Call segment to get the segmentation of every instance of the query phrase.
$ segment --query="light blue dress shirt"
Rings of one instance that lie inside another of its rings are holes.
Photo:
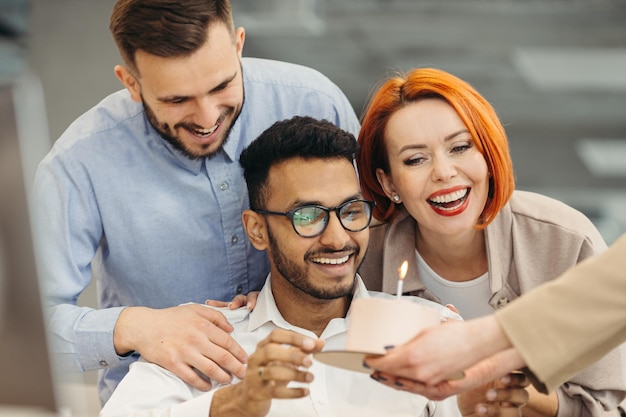
[[[260,289],[269,270],[266,254],[253,249],[245,235],[241,220],[242,211],[248,207],[247,190],[238,158],[244,148],[275,121],[302,115],[328,120],[357,135],[359,123],[352,107],[338,87],[317,71],[297,65],[245,57],[242,61],[246,102],[223,150],[211,159],[191,160],[176,151],[157,134],[147,121],[142,105],[131,100],[126,90],[113,93],[73,122],[56,142],[37,170],[33,191],[37,244],[40,257],[40,274],[45,286],[53,357],[60,369],[78,371],[104,369],[100,383],[101,399],[106,400],[135,357],[120,358],[113,348],[113,328],[124,306],[168,307],[191,301],[201,303],[208,299],[229,300],[238,294]],[[77,306],[77,297],[96,278],[100,310]]]

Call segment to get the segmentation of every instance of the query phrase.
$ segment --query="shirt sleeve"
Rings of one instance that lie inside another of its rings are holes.
[[[208,417],[215,389],[205,393],[199,393],[170,372],[154,364],[140,360],[132,364],[128,373],[118,386],[111,397],[101,410],[100,417]]]
[[[94,197],[89,192],[87,175],[69,161],[55,157],[54,152],[43,160],[37,171],[33,187],[33,218],[35,242],[38,260],[38,271],[42,285],[50,335],[50,344],[54,362],[61,370],[76,372],[98,369],[124,359],[116,354],[113,344],[113,330],[122,308],[98,310],[77,306],[77,299],[92,281],[91,266],[102,236],[102,227]]]
[[[626,269],[626,235],[615,242],[611,248],[594,258],[587,259],[555,280],[545,284],[524,295],[496,313],[496,317],[504,331],[536,377],[545,384],[548,391],[554,390],[577,373],[599,360],[612,349],[620,345],[626,338],[626,304],[623,299],[626,292],[626,281],[623,274]]]
[[[360,131],[360,123],[351,104],[343,92],[336,86],[336,90],[335,97],[331,99],[334,104],[337,114],[337,118],[335,121],[336,125],[345,130],[351,133],[357,138]]]

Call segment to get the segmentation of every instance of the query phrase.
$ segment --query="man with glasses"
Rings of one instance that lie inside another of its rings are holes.
[[[259,295],[255,309],[222,310],[235,329],[231,336],[250,354],[246,376],[234,384],[214,388],[208,394],[196,390],[165,369],[142,360],[134,364],[102,411],[101,417],[123,416],[207,416],[245,416],[388,416],[461,416],[454,396],[438,403],[417,395],[387,388],[371,379],[367,374],[344,370],[314,361],[309,354],[324,349],[339,350],[344,348],[350,305],[353,299],[372,296],[393,297],[385,294],[368,292],[356,271],[367,249],[373,203],[362,198],[353,162],[358,145],[353,136],[328,122],[305,117],[295,117],[289,120],[275,123],[245,150],[240,158],[248,188],[251,209],[244,212],[242,218],[247,235],[257,249],[267,251],[270,261],[270,273]],[[442,306],[423,299],[413,298],[416,302],[438,309],[443,317],[459,317]],[[462,398],[464,409],[473,411],[475,401],[484,397],[470,394]]]

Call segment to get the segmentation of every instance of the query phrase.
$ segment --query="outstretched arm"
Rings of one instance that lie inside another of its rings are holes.
[[[487,316],[464,322],[458,321],[452,321],[425,329],[408,342],[391,350],[384,356],[377,358],[367,358],[366,364],[382,373],[398,376],[432,385],[445,381],[449,376],[464,370],[496,353],[511,347],[510,343],[493,316]],[[507,365],[498,361],[500,374],[503,375],[516,369],[524,363],[518,358]],[[488,380],[496,378],[492,376]]]

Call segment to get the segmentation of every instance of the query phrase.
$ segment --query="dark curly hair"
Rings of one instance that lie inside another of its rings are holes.
[[[244,176],[247,184],[251,210],[260,209],[264,207],[268,173],[271,167],[285,160],[294,158],[313,159],[331,159],[344,158],[352,163],[358,150],[358,144],[355,137],[350,133],[343,130],[327,120],[317,120],[310,117],[296,116],[290,119],[277,122],[267,129],[242,152],[239,161],[244,170]]]

